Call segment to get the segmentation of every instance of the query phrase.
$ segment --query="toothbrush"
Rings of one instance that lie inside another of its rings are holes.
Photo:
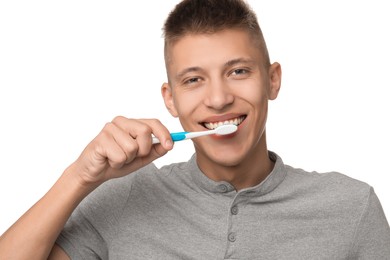
[[[172,133],[170,134],[172,138],[173,141],[179,141],[198,137],[203,136],[214,134],[219,135],[225,135],[233,133],[237,130],[237,126],[232,124],[227,124],[229,125],[222,125],[212,130],[203,131],[195,132],[180,132]],[[153,144],[160,143],[159,139],[155,137],[152,137],[152,142]]]

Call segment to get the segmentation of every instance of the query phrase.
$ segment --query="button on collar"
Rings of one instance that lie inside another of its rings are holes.
[[[228,191],[228,187],[224,184],[220,184],[218,187],[218,190],[223,193],[227,192]]]
[[[236,240],[236,236],[234,232],[230,233],[228,236],[228,240],[231,242],[235,242]]]
[[[227,193],[235,190],[233,186],[229,183],[225,181],[215,181],[209,178],[202,172],[198,166],[196,159],[196,154],[195,154],[191,157],[190,161],[179,169],[178,170],[182,171],[186,171],[192,178],[196,185],[203,189],[213,193],[222,193],[229,194]],[[224,186],[222,189],[222,185]]]
[[[238,207],[237,206],[233,206],[231,209],[232,216],[233,215],[237,215],[238,213]]]

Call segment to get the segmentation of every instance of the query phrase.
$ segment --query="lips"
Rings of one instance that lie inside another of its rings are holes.
[[[222,125],[233,124],[237,126],[239,125],[245,120],[246,116],[247,115],[242,115],[238,116],[224,116],[207,119],[203,122],[201,122],[201,125],[210,130],[217,128],[217,127]]]

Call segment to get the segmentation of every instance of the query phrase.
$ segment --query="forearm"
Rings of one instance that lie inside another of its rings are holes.
[[[0,259],[46,259],[50,252],[54,244],[56,239],[64,226],[67,220],[80,201],[90,193],[96,186],[86,186],[81,184],[75,177],[74,169],[70,166],[48,192],[32,207],[12,226],[0,237]]]

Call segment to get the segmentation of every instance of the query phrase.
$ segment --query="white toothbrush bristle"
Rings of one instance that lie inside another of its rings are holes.
[[[227,124],[229,125],[224,125],[218,126],[215,130],[215,134],[220,135],[225,135],[233,133],[236,131],[237,131],[238,127],[237,126],[232,124]]]

